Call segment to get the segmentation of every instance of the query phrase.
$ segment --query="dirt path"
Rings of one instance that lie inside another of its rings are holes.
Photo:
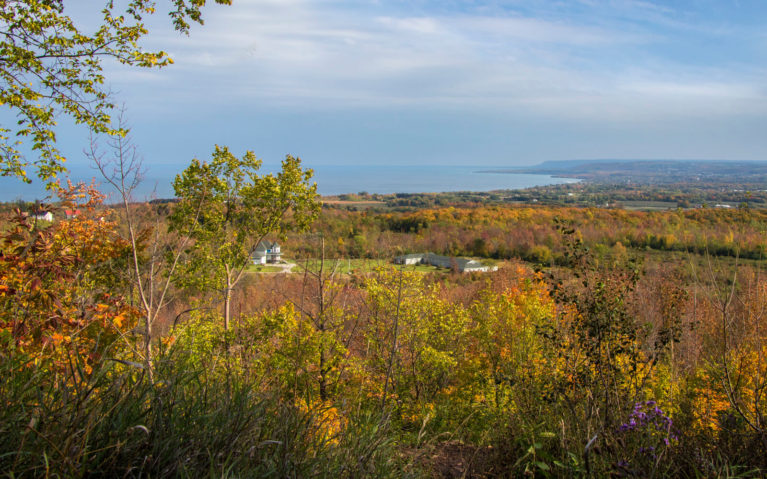
[[[274,264],[272,265],[278,267],[282,268],[282,270],[278,272],[274,273],[276,274],[291,273],[293,268],[297,265],[294,263],[280,263],[278,264]]]

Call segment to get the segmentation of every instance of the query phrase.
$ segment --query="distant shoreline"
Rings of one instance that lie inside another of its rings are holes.
[[[535,166],[519,168],[495,168],[481,170],[485,173],[504,174],[534,174],[551,175],[557,178],[574,178],[586,181],[607,184],[622,184],[626,183],[655,184],[714,182],[735,184],[746,183],[767,185],[767,161],[715,160],[677,160],[601,159],[592,160],[548,161]]]
[[[405,166],[367,165],[319,166],[306,164],[316,172],[312,180],[317,182],[319,195],[332,196],[364,192],[374,194],[442,193],[467,191],[472,192],[485,192],[503,190],[515,190],[533,187],[580,182],[576,179],[556,177],[550,174],[533,174],[521,172],[515,175],[479,173],[477,166],[450,166],[428,165]],[[171,182],[177,171],[151,171],[135,196],[136,201],[174,198]],[[0,201],[11,202],[20,198],[25,201],[43,200],[49,195],[38,182],[29,185],[12,178],[0,178]],[[89,183],[94,174],[91,169],[77,175],[73,171],[73,181],[84,179]],[[113,193],[102,185],[106,194]],[[264,167],[264,173],[271,172]]]

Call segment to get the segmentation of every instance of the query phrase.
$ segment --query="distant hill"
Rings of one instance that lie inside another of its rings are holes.
[[[535,166],[524,168],[486,170],[490,173],[511,173],[546,174],[561,177],[575,178],[600,183],[625,183],[629,182],[654,184],[669,183],[704,182],[767,184],[767,161],[688,160],[652,160],[630,159],[595,159],[588,160],[547,161]]]

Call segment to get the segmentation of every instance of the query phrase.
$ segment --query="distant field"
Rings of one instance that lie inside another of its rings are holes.
[[[386,203],[382,201],[370,200],[360,200],[356,201],[352,200],[327,199],[326,199],[321,200],[323,203],[332,204],[358,205],[382,205]]]
[[[337,271],[343,274],[360,273],[372,272],[381,267],[393,267],[402,268],[408,271],[427,272],[446,271],[442,269],[427,265],[412,265],[406,266],[394,265],[391,261],[376,259],[364,259],[357,258],[353,259],[326,259],[324,269],[329,270],[335,267]],[[293,268],[293,272],[301,273],[305,268],[311,271],[318,271],[320,264],[319,260],[314,259],[302,262],[296,261],[297,266]]]
[[[379,260],[353,259],[326,259],[323,269],[329,271],[336,267],[338,272],[346,274],[353,272],[358,272],[371,271],[378,267],[386,264],[386,262]],[[320,260],[316,259],[311,259],[307,260],[295,260],[296,266],[291,270],[295,273],[302,273],[306,268],[310,271],[318,271],[320,268]]]
[[[353,207],[361,210],[376,207],[382,207],[386,206],[386,203],[382,201],[368,201],[364,200],[356,201],[348,201],[333,199],[335,200],[323,200],[321,203],[335,206],[346,207]]]
[[[621,205],[626,209],[631,210],[651,211],[677,209],[678,205],[676,202],[671,201],[620,201]]]
[[[443,272],[447,272],[448,268],[441,268],[430,265],[421,264],[411,265],[396,265],[392,262],[388,260],[372,259],[358,259],[325,260],[325,270],[329,270],[336,266],[338,272],[344,274],[372,272],[381,267],[393,267],[406,271],[424,273]],[[296,261],[297,266],[293,268],[292,272],[297,273],[302,273],[306,267],[311,271],[317,271],[319,268],[319,260],[314,259],[302,262]],[[489,266],[496,266],[499,262],[489,259],[477,258],[485,264]]]

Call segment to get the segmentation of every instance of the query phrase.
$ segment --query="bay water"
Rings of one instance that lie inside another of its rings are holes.
[[[554,177],[549,175],[502,173],[482,171],[499,166],[438,165],[319,165],[304,164],[315,171],[313,181],[317,182],[319,193],[324,196],[363,192],[384,194],[393,193],[416,193],[521,189],[537,186],[577,182],[578,180]],[[173,197],[172,180],[183,168],[176,165],[153,164],[148,166],[144,179],[134,195],[134,200],[141,200]],[[19,199],[27,201],[47,199],[48,195],[40,181],[36,180],[31,184],[25,184],[14,178],[0,178],[0,201],[13,201]],[[69,169],[72,180],[89,182],[94,179],[104,193],[114,195],[97,170],[84,166],[74,166]],[[279,164],[265,164],[262,168],[263,173],[279,171]]]

